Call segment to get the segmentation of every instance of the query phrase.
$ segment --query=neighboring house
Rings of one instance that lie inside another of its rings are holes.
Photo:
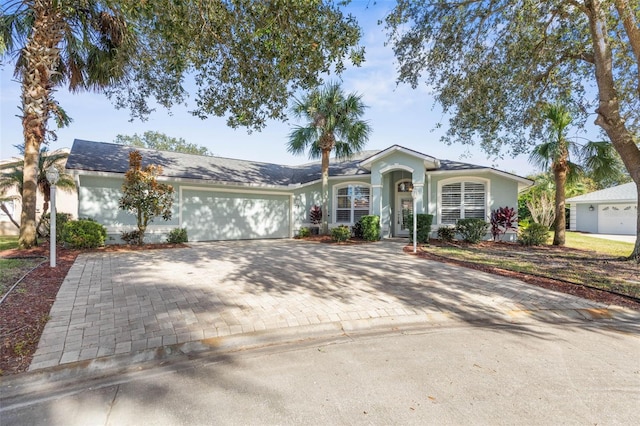
[[[292,238],[302,226],[309,226],[309,211],[312,206],[321,204],[321,166],[319,162],[288,166],[242,160],[140,149],[144,164],[156,164],[163,167],[162,181],[175,186],[175,199],[172,219],[167,222],[158,217],[148,229],[149,240],[160,240],[171,228],[182,227],[187,229],[189,241],[275,238]],[[329,226],[353,225],[364,215],[373,214],[381,216],[382,237],[408,236],[411,224],[407,223],[407,214],[413,210],[412,192],[416,194],[416,211],[434,215],[434,232],[439,226],[455,224],[457,219],[474,217],[488,220],[492,209],[507,206],[517,208],[518,191],[532,184],[530,180],[491,168],[439,159],[396,145],[381,151],[366,151],[347,161],[331,161],[329,185]],[[120,232],[135,229],[135,217],[118,208],[124,174],[128,168],[128,153],[135,148],[114,144],[75,140],[67,164],[67,171],[76,175],[79,191],[79,216],[92,218],[106,226],[111,242],[119,242]]]
[[[75,190],[71,192],[59,190],[56,191],[56,205],[58,213],[67,213],[71,214],[72,218],[76,219],[78,210],[78,196]],[[2,195],[5,204],[15,222],[20,223],[21,221],[22,203],[20,195],[18,193],[17,187],[13,187]],[[12,223],[7,214],[0,210],[0,235],[19,235],[19,229]],[[44,199],[42,194],[38,190],[36,205],[36,221],[39,221],[43,206]],[[22,160],[19,158],[10,158],[12,159],[0,160],[0,165],[16,162]],[[69,152],[69,148],[63,148],[54,152]]]
[[[637,190],[634,181],[625,184],[570,198],[566,200],[570,207],[570,229],[583,232],[609,234],[636,235],[638,202]]]

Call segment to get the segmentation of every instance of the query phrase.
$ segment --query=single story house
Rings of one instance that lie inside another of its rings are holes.
[[[19,235],[19,228],[16,223],[19,225],[21,221],[22,205],[22,201],[16,185],[7,189],[1,196],[6,212],[0,209],[0,235]],[[56,193],[56,204],[57,212],[70,214],[73,219],[77,218],[78,204],[77,193],[75,190],[69,191],[59,189]],[[14,165],[22,161],[22,158],[15,157],[7,159],[0,160],[0,167],[10,172],[14,170]],[[44,198],[43,194],[38,189],[36,201],[36,221],[38,222],[42,213]],[[70,152],[68,148],[63,148],[52,153],[53,154],[66,153]]]
[[[132,215],[118,208],[124,173],[128,170],[128,153],[135,148],[141,152],[144,164],[162,165],[163,172],[159,180],[174,186],[175,196],[172,219],[166,222],[158,217],[148,229],[149,241],[160,240],[173,228],[186,227],[189,241],[203,241],[294,237],[300,228],[309,225],[309,212],[313,205],[321,205],[321,166],[319,162],[290,166],[235,159],[150,150],[108,143],[75,140],[66,166],[68,172],[76,175],[79,203],[78,216],[93,218],[107,227],[110,241],[118,244],[120,232],[134,230],[136,221]],[[517,208],[518,192],[532,184],[530,180],[492,168],[439,159],[396,145],[383,150],[363,152],[346,161],[331,161],[329,176],[329,227],[344,225],[352,226],[364,215],[375,214],[381,216],[382,238],[408,236],[411,225],[407,221],[407,215],[414,209],[413,194],[417,211],[434,215],[434,231],[440,226],[451,226],[460,218],[481,218],[488,221],[492,209],[507,206]]]
[[[570,203],[570,230],[593,233],[629,235],[636,235],[638,206],[638,196],[635,182],[628,183],[566,199],[566,203]]]

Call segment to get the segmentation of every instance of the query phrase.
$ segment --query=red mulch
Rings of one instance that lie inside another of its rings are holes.
[[[529,284],[556,291],[574,295],[583,298],[611,305],[616,305],[625,307],[636,310],[640,310],[640,302],[633,299],[618,295],[605,291],[570,283],[518,272],[511,271],[495,267],[468,262],[460,260],[441,257],[427,252],[419,251],[414,254],[412,246],[405,246],[404,251],[413,255],[423,258],[440,262],[452,264],[493,274],[521,280]],[[561,250],[572,250],[565,247],[560,247]]]

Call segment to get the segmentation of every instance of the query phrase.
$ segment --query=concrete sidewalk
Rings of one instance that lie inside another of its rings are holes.
[[[318,339],[241,351],[213,351],[173,362],[155,362],[148,366],[132,365],[127,370],[113,374],[103,370],[83,371],[68,368],[46,369],[7,378],[2,384],[0,395],[0,417],[3,426],[24,425],[70,426],[79,425],[325,425],[473,425],[549,425],[640,424],[640,378],[637,355],[640,351],[639,328],[618,328],[616,323],[544,324],[533,322],[526,325],[437,327],[379,333],[343,333],[330,340]]]
[[[594,302],[528,285],[520,281],[417,258],[402,252],[404,242],[386,241],[365,245],[339,246],[288,240],[193,243],[190,248],[122,253],[92,253],[79,256],[62,285],[29,371],[104,357],[124,357],[182,344],[218,345],[225,337],[288,330],[309,332],[342,329],[392,328],[404,324],[498,324],[521,323],[533,320],[551,323],[616,319],[624,321],[640,321],[640,313]]]

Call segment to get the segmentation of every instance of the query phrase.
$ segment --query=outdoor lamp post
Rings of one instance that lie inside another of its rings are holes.
[[[50,267],[56,267],[56,197],[55,199],[56,191],[56,184],[59,178],[59,171],[53,164],[46,170],[46,176],[50,186],[50,202],[51,206],[50,211]]]
[[[417,251],[417,194],[415,190],[411,192],[413,203],[413,252],[416,253]]]

